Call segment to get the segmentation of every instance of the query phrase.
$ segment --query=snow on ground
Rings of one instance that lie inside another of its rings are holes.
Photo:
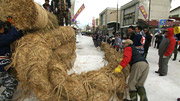
[[[150,101],[177,101],[177,98],[180,98],[180,61],[179,63],[180,58],[180,54],[178,53],[177,59],[176,61],[172,61],[172,60],[174,56],[172,56],[169,62],[168,73],[168,74],[169,75],[161,77],[154,71],[158,70],[158,59],[159,61],[158,50],[156,49],[151,47],[149,51],[149,53],[147,59],[150,65],[150,69],[149,74],[147,80],[145,84],[146,90],[147,88],[147,93],[149,100]]]
[[[103,58],[104,58],[104,52],[99,50],[101,49],[99,48],[94,47],[93,41],[91,37],[81,36],[82,35],[77,35],[76,39],[77,41],[76,47],[77,47],[76,51],[77,57],[73,68],[70,72],[69,70],[69,74],[74,73],[81,74],[79,73],[86,72],[94,70],[97,70],[103,67],[107,64],[107,60],[106,62]]]

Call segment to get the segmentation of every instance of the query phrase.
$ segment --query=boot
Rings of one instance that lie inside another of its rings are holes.
[[[144,87],[138,87],[137,91],[140,97],[140,101],[148,101],[145,89]]]
[[[175,62],[177,55],[178,54],[174,54],[173,62],[174,60]]]
[[[137,91],[131,91],[129,92],[131,100],[132,101],[138,101],[137,98]]]

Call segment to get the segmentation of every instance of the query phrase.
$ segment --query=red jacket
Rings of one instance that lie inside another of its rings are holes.
[[[143,61],[147,62],[145,59],[139,52],[135,47],[136,46],[129,45],[131,46],[129,46],[125,48],[123,53],[124,55],[123,59],[120,64],[124,69],[129,63],[132,67],[132,65],[138,62]]]
[[[170,56],[172,53],[175,47],[176,41],[174,37],[173,38],[174,34],[174,28],[169,28],[167,29],[168,31],[168,35],[165,35],[167,36],[165,37],[169,39],[169,44],[167,49],[164,55],[165,56]]]
[[[128,65],[131,60],[132,54],[132,48],[130,47],[126,47],[128,48],[125,48],[123,53],[124,55],[123,59],[120,64],[124,69],[127,65]]]

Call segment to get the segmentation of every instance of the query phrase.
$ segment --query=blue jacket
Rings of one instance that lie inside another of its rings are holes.
[[[122,48],[122,40],[118,37],[117,39],[116,37],[114,44],[113,45],[114,47],[117,46],[120,48]]]
[[[136,48],[136,46],[142,46],[141,39],[142,39],[142,35],[140,34],[136,34],[133,39],[132,42],[133,40],[133,44]]]
[[[0,56],[7,56],[8,57],[10,53],[10,44],[19,38],[23,36],[23,34],[21,32],[17,31],[17,29],[13,27],[7,32],[2,34],[0,34]],[[0,57],[0,72],[4,72],[4,70],[5,72],[4,67],[10,63],[10,59],[1,59]]]
[[[133,43],[133,44],[141,54],[144,54],[144,48],[142,42],[143,36],[139,33],[138,33],[134,36]]]

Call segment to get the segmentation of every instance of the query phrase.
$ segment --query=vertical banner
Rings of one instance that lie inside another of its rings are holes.
[[[94,30],[95,28],[95,18],[93,16],[92,24]]]
[[[139,9],[146,20],[147,16],[147,13],[144,7],[145,6],[140,6]]]
[[[159,29],[163,27],[165,24],[167,20],[168,19],[161,19],[159,22],[159,27],[158,31],[159,33]]]
[[[84,4],[83,4],[76,13],[72,20],[72,22],[75,22],[76,19],[83,10],[84,10],[85,6]]]
[[[165,24],[167,20],[168,19],[164,19],[160,20],[159,24],[159,28],[162,28]]]

